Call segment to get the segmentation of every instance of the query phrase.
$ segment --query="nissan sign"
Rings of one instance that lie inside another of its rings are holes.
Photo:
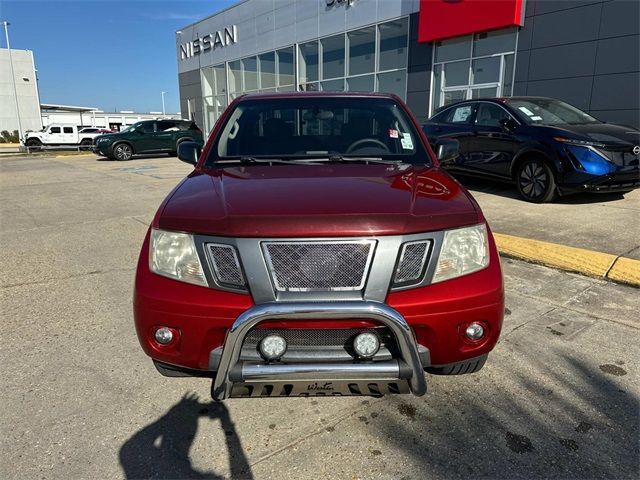
[[[191,41],[180,45],[180,52],[181,60],[195,56],[200,54],[200,53],[224,47],[237,42],[237,25],[232,25],[234,26],[224,28],[224,29],[195,39]]]

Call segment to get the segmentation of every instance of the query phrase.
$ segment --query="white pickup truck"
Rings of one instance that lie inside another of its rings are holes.
[[[37,132],[29,132],[25,135],[24,144],[31,149],[38,149],[44,146],[65,146],[69,145],[80,146],[90,149],[93,143],[94,138],[102,134],[100,133],[88,133],[78,130],[77,126],[69,124],[52,124]]]

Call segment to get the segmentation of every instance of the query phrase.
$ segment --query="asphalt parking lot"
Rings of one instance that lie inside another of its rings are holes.
[[[212,404],[207,380],[171,379],[160,376],[139,347],[132,323],[131,298],[135,262],[148,224],[161,200],[191,167],[169,157],[135,159],[128,162],[99,161],[93,156],[62,157],[0,158],[0,282],[3,334],[0,360],[5,370],[0,381],[3,412],[0,422],[0,478],[394,478],[638,478],[639,470],[640,351],[637,345],[640,301],[637,289],[512,260],[503,259],[507,297],[503,337],[483,370],[477,374],[457,377],[427,377],[430,392],[424,397],[238,400]],[[614,253],[625,248],[638,259],[640,190],[625,197],[567,200],[551,205],[524,205],[506,188],[474,183],[471,187],[495,231]]]

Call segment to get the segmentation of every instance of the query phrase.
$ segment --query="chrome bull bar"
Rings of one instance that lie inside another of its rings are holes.
[[[332,379],[339,380],[353,378],[388,380],[405,378],[412,393],[417,396],[425,395],[427,389],[424,372],[412,330],[402,315],[394,309],[384,303],[365,301],[347,301],[343,302],[310,302],[270,303],[257,305],[242,313],[228,330],[222,354],[212,389],[212,397],[221,401],[230,397],[234,382],[247,381],[320,380]],[[259,323],[271,320],[308,320],[313,319],[350,320],[355,318],[377,321],[389,328],[395,337],[400,355],[399,359],[391,362],[351,364],[282,364],[246,365],[238,364],[244,340],[247,334]]]

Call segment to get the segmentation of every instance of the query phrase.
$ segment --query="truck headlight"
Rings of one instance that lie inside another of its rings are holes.
[[[442,245],[432,283],[439,282],[472,273],[487,267],[489,263],[489,254],[487,229],[485,224],[475,225],[475,226],[445,231]]]
[[[207,284],[192,236],[188,234],[152,229],[150,238],[149,261],[150,270],[157,274],[192,284],[206,286]]]

